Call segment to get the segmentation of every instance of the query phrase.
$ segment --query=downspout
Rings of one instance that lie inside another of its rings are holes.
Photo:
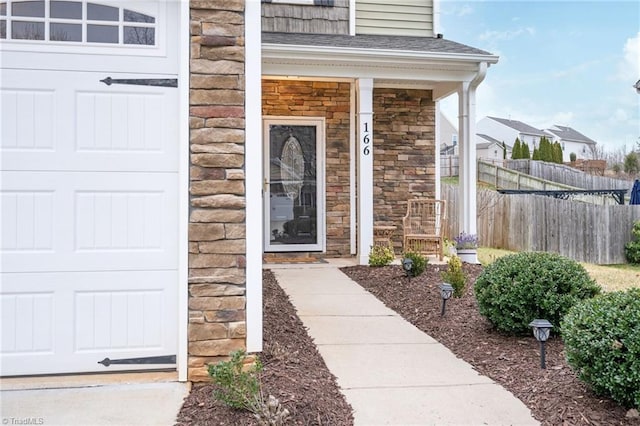
[[[459,144],[461,164],[460,173],[459,199],[461,199],[459,213],[459,227],[458,232],[465,232],[471,234],[477,234],[477,183],[476,178],[477,170],[475,141],[475,101],[476,89],[485,78],[488,67],[487,62],[480,62],[477,74],[470,82],[463,82],[459,94],[459,108],[460,112],[459,123]]]

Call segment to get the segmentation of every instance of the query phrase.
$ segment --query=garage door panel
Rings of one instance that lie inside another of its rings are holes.
[[[3,270],[10,272],[39,271],[65,271],[171,269],[178,267],[175,249],[177,243],[177,176],[173,173],[144,174],[140,173],[83,173],[80,179],[77,173],[43,172],[7,172],[2,174],[1,207],[2,254]]]
[[[20,354],[53,353],[54,295],[53,291],[49,292],[36,291],[0,295],[2,310],[2,337],[2,352],[7,353]]]
[[[177,145],[177,120],[174,110],[178,102],[178,89],[150,86],[108,86],[100,82],[106,76],[102,73],[74,73],[72,80],[67,73],[57,71],[3,70],[2,85],[0,92],[2,112],[1,116],[2,138],[0,149],[3,170],[98,171],[177,171],[177,156],[173,154]],[[154,76],[117,73],[109,73],[114,78],[146,78]],[[73,125],[59,125],[66,121]]]
[[[16,90],[10,90],[2,89],[0,110],[2,119],[0,148],[4,151],[13,150],[32,152],[38,150],[45,150],[52,151],[54,143],[54,120],[55,90],[32,90],[28,89]]]
[[[130,272],[23,273],[17,274],[8,273],[3,276],[1,302],[3,311],[2,332],[2,369],[16,375],[76,371],[107,371],[132,369],[131,365],[105,367],[97,363],[105,358],[115,359],[154,356],[175,355],[176,321],[167,321],[167,318],[176,318],[177,276],[176,271],[138,271]],[[158,365],[142,366],[135,365],[135,369],[158,368]]]

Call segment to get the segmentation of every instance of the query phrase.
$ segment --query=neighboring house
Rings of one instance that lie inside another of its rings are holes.
[[[440,148],[440,155],[458,155],[458,130],[450,120],[440,111],[438,115],[439,119],[437,130],[438,138],[438,145]]]
[[[475,149],[471,149],[475,132],[475,91],[497,56],[438,36],[438,2],[429,0],[385,3],[345,0],[275,0],[268,2],[234,0],[148,1],[16,1],[0,3],[1,77],[2,313],[1,376],[157,369],[177,369],[179,380],[207,380],[206,366],[243,347],[251,352],[262,350],[262,257],[264,253],[312,252],[324,257],[353,257],[365,265],[373,238],[373,226],[382,222],[400,225],[409,197],[438,197],[436,121],[437,101],[457,91],[460,101],[460,230],[476,232]]]
[[[517,137],[521,143],[527,143],[532,154],[534,148],[538,148],[541,137],[548,135],[543,131],[520,121],[495,117],[484,117],[477,123],[476,132],[482,134],[489,136],[495,140],[502,141],[511,146],[513,146]]]
[[[484,134],[477,134],[476,147],[477,159],[496,160],[500,160],[504,159],[504,148],[506,145],[506,157],[508,160],[511,156],[512,144],[503,143],[503,142]]]
[[[592,159],[592,151],[598,143],[570,127],[557,125],[553,125],[552,127],[544,130],[547,134],[552,143],[558,142],[561,145],[563,153],[563,162],[570,162],[570,153],[575,153],[577,159]]]

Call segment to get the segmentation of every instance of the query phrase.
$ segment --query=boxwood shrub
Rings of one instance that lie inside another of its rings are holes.
[[[581,380],[589,384],[596,393],[608,396],[627,407],[640,408],[640,289],[636,288],[621,292],[609,293],[580,303],[571,308],[565,317],[562,324],[566,356],[569,364],[578,374]]]
[[[523,252],[500,258],[485,268],[476,281],[475,292],[479,307],[479,312],[489,320],[497,329],[514,334],[523,334],[531,332],[528,325],[533,319],[540,318],[549,320],[554,326],[554,332],[560,332],[560,321],[569,309],[578,301],[592,297],[600,293],[600,287],[589,276],[585,269],[577,262],[554,253],[538,252]]]

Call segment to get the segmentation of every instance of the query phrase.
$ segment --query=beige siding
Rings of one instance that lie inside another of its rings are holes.
[[[415,36],[434,36],[433,23],[433,0],[399,0],[395,1],[381,0],[356,0],[356,34],[369,34]]]
[[[333,34],[349,34],[349,0],[335,0],[334,6],[329,7],[323,6],[305,5],[262,3],[262,30],[269,32],[310,33]]]

